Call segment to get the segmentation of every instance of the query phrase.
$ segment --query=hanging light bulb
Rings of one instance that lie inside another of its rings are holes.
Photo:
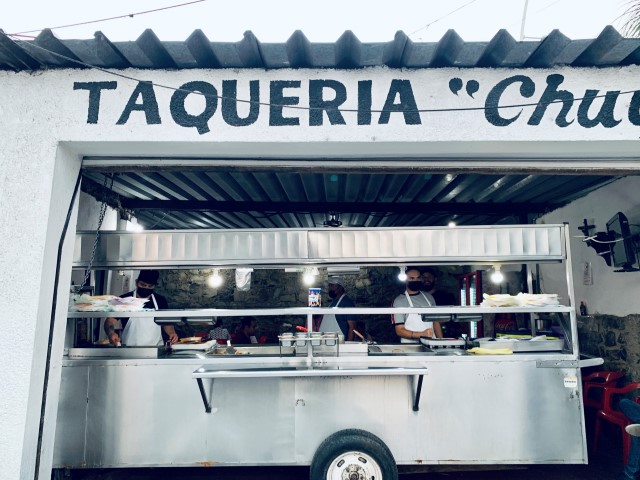
[[[209,286],[213,288],[217,288],[222,285],[223,281],[223,279],[219,272],[219,269],[213,269],[213,274],[209,277],[207,281]]]
[[[398,280],[402,282],[403,282],[406,280],[407,276],[405,272],[405,267],[403,266],[401,266],[399,267],[400,271],[398,275]]]
[[[490,277],[491,281],[496,284],[502,283],[504,279],[504,275],[502,274],[500,265],[494,265],[494,270]]]
[[[308,286],[312,285],[315,283],[316,277],[319,273],[317,268],[309,267],[311,268],[306,268],[304,269],[303,278],[303,283]]]

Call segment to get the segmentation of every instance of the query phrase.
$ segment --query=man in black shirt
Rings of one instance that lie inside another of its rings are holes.
[[[125,318],[120,318],[123,330],[122,339],[115,330],[117,322],[116,318],[107,318],[103,326],[110,343],[117,346],[123,343],[129,346],[153,346],[162,345],[165,341],[176,342],[178,337],[173,326],[168,325],[161,328],[156,324],[153,317],[137,317],[132,320]],[[166,298],[154,292],[159,276],[158,270],[141,270],[136,282],[136,290],[121,295],[122,298],[133,296],[137,298],[148,298],[143,308],[157,310],[168,309],[168,303]]]

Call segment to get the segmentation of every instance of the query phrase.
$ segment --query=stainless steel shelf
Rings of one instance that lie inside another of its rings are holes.
[[[174,318],[187,317],[191,318],[206,317],[261,316],[305,315],[326,314],[335,314],[336,310],[332,308],[294,307],[290,308],[262,309],[199,309],[123,312],[68,312],[68,318],[105,318],[112,317],[116,318],[139,317]],[[527,313],[568,313],[573,311],[573,307],[560,305],[547,307],[489,307],[465,306],[410,308],[340,308],[340,314],[352,314],[356,315],[373,314],[405,314],[414,313],[440,315],[453,314],[466,314]]]

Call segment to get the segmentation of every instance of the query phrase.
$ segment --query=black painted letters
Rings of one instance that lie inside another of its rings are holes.
[[[184,84],[171,96],[170,109],[172,117],[177,124],[184,127],[195,127],[200,135],[210,131],[208,126],[208,122],[213,116],[217,108],[218,102],[218,96],[217,91],[214,86],[206,82],[195,81]],[[198,115],[193,115],[187,112],[185,108],[185,101],[188,95],[194,92],[199,92],[205,98],[205,109]]]
[[[506,118],[500,115],[499,106],[501,97],[509,85],[520,82],[520,94],[524,97],[529,98],[535,93],[535,85],[533,81],[530,77],[523,75],[516,75],[503,80],[494,86],[490,91],[486,99],[484,112],[486,120],[493,125],[502,127],[507,126],[517,120],[522,112],[521,109],[518,114],[510,118]]]
[[[89,90],[89,99],[87,117],[87,123],[92,124],[97,124],[99,117],[99,110],[101,94],[101,90],[106,89],[110,89],[115,90],[117,87],[117,82],[113,81],[108,81],[104,82],[74,82],[74,90]]]
[[[132,111],[137,110],[144,112],[147,125],[148,124],[160,124],[161,122],[156,98],[152,82],[146,81],[140,81],[136,87],[116,124],[121,125],[127,123],[127,122]],[[135,102],[139,96],[142,97],[142,103],[139,104]]]
[[[299,88],[301,83],[300,81],[270,81],[270,96],[269,125],[274,126],[299,125],[300,122],[298,117],[283,117],[283,106],[298,105],[299,103],[299,97],[295,96],[285,97],[283,92],[285,88]]]
[[[344,125],[347,123],[338,108],[346,101],[347,97],[346,87],[340,82],[333,80],[311,80],[309,83],[309,122],[310,126],[319,126],[323,124],[323,112],[326,112],[331,125]],[[325,88],[333,89],[335,93],[333,100],[324,100],[323,96],[323,92]]]
[[[259,80],[253,80],[249,82],[250,89],[249,98],[249,115],[245,118],[239,118],[237,110],[237,80],[227,80],[222,82],[222,113],[223,119],[229,126],[247,126],[255,123],[258,118],[260,108],[259,99]]]
[[[391,82],[386,101],[379,119],[379,124],[388,124],[390,119],[391,112],[403,112],[405,123],[409,125],[414,125],[421,124],[420,113],[419,113],[411,85],[410,80],[403,80],[395,79]],[[400,101],[397,105],[395,101],[396,95],[399,96]]]
[[[326,118],[331,126],[340,126],[355,122],[360,126],[373,125],[372,112],[380,112],[377,125],[386,125],[390,123],[392,113],[401,113],[405,125],[422,125],[421,112],[439,112],[428,115],[458,115],[467,110],[483,110],[486,121],[494,127],[507,127],[518,121],[524,111],[533,110],[525,125],[536,127],[541,125],[546,116],[545,127],[569,127],[590,129],[596,127],[611,129],[621,124],[625,118],[615,118],[615,109],[619,99],[630,92],[611,90],[586,89],[582,96],[562,87],[566,77],[553,72],[545,78],[546,86],[538,100],[523,101],[505,93],[518,88],[520,98],[527,99],[534,97],[538,85],[527,75],[513,75],[499,81],[489,89],[483,106],[476,104],[466,108],[441,108],[431,105],[418,105],[410,79],[391,79],[385,97],[379,84],[374,86],[375,79],[357,80],[357,86],[332,79],[311,79],[305,84],[300,80],[248,80],[248,93],[238,95],[238,79],[221,80],[222,96],[211,82],[189,81],[173,91],[168,106],[170,115],[175,124],[185,128],[195,128],[200,135],[211,132],[210,123],[217,111],[219,100],[221,104],[221,121],[231,127],[245,127],[259,123],[261,113],[268,109],[268,119],[264,118],[261,123],[272,127],[299,126],[303,117],[308,114],[308,126],[323,126]],[[128,123],[133,112],[143,112],[147,126],[161,124],[160,108],[156,94],[156,85],[149,81],[138,81],[115,124],[122,125]],[[88,94],[86,124],[99,124],[102,91],[120,88],[115,80],[98,82],[74,82],[72,90],[87,90]],[[463,86],[469,99],[481,102],[478,92],[486,92],[480,80],[455,77],[448,80],[449,91],[459,99]],[[640,90],[634,91],[626,113],[629,124],[640,127]],[[188,112],[186,102],[190,95],[199,95],[204,105],[200,113]],[[355,104],[357,100],[357,117],[344,115],[344,105]],[[308,87],[308,105],[300,105],[299,88]],[[419,99],[434,99],[433,93],[421,91]]]

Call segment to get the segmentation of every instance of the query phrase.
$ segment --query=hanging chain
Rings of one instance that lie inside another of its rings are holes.
[[[100,235],[100,229],[104,219],[106,213],[107,205],[107,193],[103,191],[103,201],[101,206],[100,211],[97,228],[96,229],[96,234],[90,259],[86,270],[84,280],[82,284],[82,288],[86,286],[90,276],[91,272],[92,265],[94,261],[98,243]],[[113,186],[115,174],[112,173],[110,176],[105,175],[103,185],[103,189],[107,189],[107,182],[110,177],[109,193],[110,191],[111,193]]]

